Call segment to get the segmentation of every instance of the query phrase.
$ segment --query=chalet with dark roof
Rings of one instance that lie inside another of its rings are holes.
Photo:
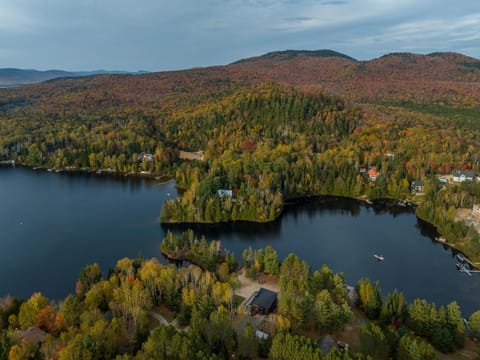
[[[277,303],[277,293],[273,291],[264,288],[260,288],[259,291],[255,292],[246,303],[245,305],[248,311],[252,314],[261,314],[266,315],[275,310]]]

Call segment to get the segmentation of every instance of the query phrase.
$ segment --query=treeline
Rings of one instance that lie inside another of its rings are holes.
[[[200,240],[195,236],[194,231],[190,229],[177,236],[170,231],[168,231],[161,244],[160,248],[163,254],[172,260],[188,261],[199,266],[203,269],[215,272],[217,263],[225,263],[229,272],[235,272],[237,268],[237,262],[234,253],[225,251],[222,247],[219,240],[207,242],[206,238],[203,235]]]
[[[359,296],[357,304],[371,321],[361,327],[360,332],[363,353],[371,355],[375,359],[391,358],[406,359],[437,359],[434,347],[445,354],[463,348],[465,341],[465,326],[461,312],[457,303],[453,302],[444,307],[437,308],[434,303],[429,303],[423,299],[415,299],[413,303],[408,305],[403,294],[396,291],[387,295],[384,301],[382,297],[378,283],[373,284],[367,279],[361,279],[358,283],[356,288]],[[478,330],[475,323],[479,313],[478,311],[470,317],[470,327],[475,335]]]
[[[8,159],[15,159],[16,163],[33,166],[62,169],[67,167],[81,169],[109,169],[113,171],[123,173],[145,171],[150,171],[154,173],[170,173],[171,163],[178,158],[177,152],[165,142],[155,128],[152,119],[141,114],[131,115],[125,118],[118,118],[114,115],[98,119],[94,118],[88,118],[77,119],[72,115],[57,119],[52,119],[52,115],[25,115],[21,114],[13,119],[0,119],[0,157]],[[143,158],[144,154],[150,154],[149,159]]]
[[[423,200],[422,205],[417,211],[418,215],[424,220],[436,225],[438,230],[448,241],[452,245],[469,256],[472,261],[477,262],[480,260],[480,235],[472,224],[469,226],[462,221],[459,221],[456,216],[456,209],[461,208],[472,210],[474,204],[480,203],[480,183],[473,182],[456,185],[441,185],[435,177],[430,182]]]

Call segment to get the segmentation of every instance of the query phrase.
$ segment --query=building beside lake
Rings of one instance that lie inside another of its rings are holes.
[[[379,175],[378,170],[377,172],[376,168],[372,168],[368,169],[369,180],[370,179],[372,181],[376,181],[376,180]]]
[[[412,194],[423,193],[424,191],[424,185],[423,181],[419,180],[415,180],[417,181],[412,181],[411,186],[411,190]]]
[[[266,315],[274,311],[277,305],[277,293],[273,291],[264,288],[260,288],[259,290],[254,293],[246,303],[245,306],[250,313],[254,315],[255,314],[259,314]]]
[[[222,199],[222,198],[226,197],[231,198],[233,197],[233,190],[227,189],[220,189],[216,191],[218,192],[217,193],[218,197]]]
[[[452,175],[453,175],[453,182],[460,182],[473,181],[475,177],[475,175],[473,171],[454,171]]]

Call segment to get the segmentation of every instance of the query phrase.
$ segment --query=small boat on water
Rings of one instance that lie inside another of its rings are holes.
[[[381,255],[374,254],[373,256],[375,260],[376,259],[378,261],[383,261],[384,259],[385,258]]]
[[[458,253],[457,255],[456,253],[456,257],[458,260],[459,261],[462,263],[464,263],[466,260],[464,256],[462,254]]]

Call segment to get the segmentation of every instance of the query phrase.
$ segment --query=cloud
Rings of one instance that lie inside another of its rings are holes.
[[[13,2],[8,2],[0,1],[0,31],[17,32],[24,32],[29,30],[34,23],[33,18],[26,12],[21,9],[14,6]]]
[[[164,70],[227,63],[246,57],[276,50],[291,49],[314,49],[331,48],[361,59],[377,57],[387,52],[413,48],[417,52],[449,49],[458,51],[465,48],[471,56],[480,57],[479,35],[480,2],[468,0],[345,0],[146,0],[0,0],[0,47],[2,54],[0,66],[17,66],[41,68],[91,69],[102,68]]]
[[[339,0],[332,0],[330,1],[322,1],[321,4],[324,5],[344,5],[349,3],[347,1]]]
[[[349,44],[364,47],[390,49],[387,51],[411,51],[425,53],[432,51],[460,51],[465,50],[473,56],[471,43],[480,41],[480,12],[454,18],[441,18],[425,20],[407,21],[389,26],[385,27],[382,32],[366,36],[362,35],[350,38]],[[475,55],[479,58],[478,48]]]

